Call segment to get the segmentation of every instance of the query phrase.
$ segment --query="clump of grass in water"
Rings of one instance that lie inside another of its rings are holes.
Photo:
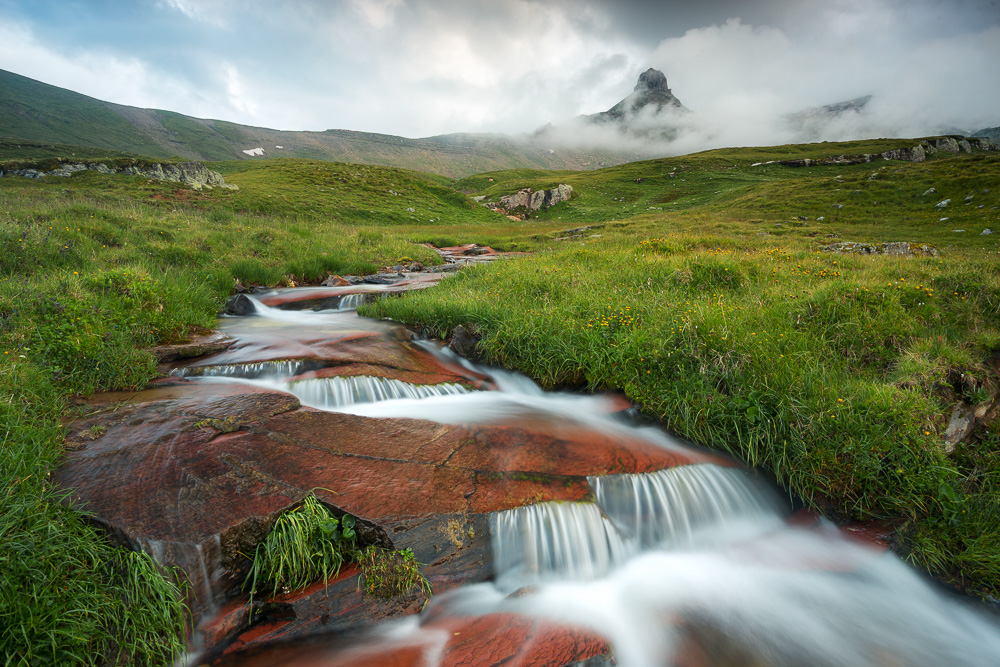
[[[311,493],[299,507],[289,511],[280,517],[269,535],[256,549],[251,570],[244,584],[244,589],[249,589],[251,598],[258,593],[273,596],[279,593],[302,589],[316,581],[329,579],[338,573],[342,565],[354,558],[356,537],[354,516],[346,515],[339,520]]]
[[[414,589],[428,597],[432,594],[431,583],[419,572],[419,565],[411,549],[391,551],[374,546],[369,546],[359,554],[358,560],[362,571],[363,581],[366,593],[381,599],[389,599],[411,593]]]

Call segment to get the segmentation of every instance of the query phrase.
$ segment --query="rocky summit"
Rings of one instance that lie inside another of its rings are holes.
[[[667,84],[667,77],[658,70],[651,68],[641,74],[632,93],[619,102],[607,111],[587,116],[589,120],[600,123],[613,121],[622,122],[642,113],[660,114],[663,110],[685,112],[690,112],[671,91]]]

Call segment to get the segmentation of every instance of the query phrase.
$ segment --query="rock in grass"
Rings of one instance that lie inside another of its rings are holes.
[[[944,199],[935,205],[935,208],[939,209],[943,209],[947,207],[949,204],[951,200],[949,199]]]
[[[989,235],[994,233],[994,231],[990,228],[986,228],[979,234],[982,235]]]
[[[932,244],[901,242],[877,243],[872,244],[849,242],[840,242],[823,247],[822,250],[829,252],[836,252],[872,255],[877,254],[895,256],[910,256],[917,255],[940,256],[940,251]]]

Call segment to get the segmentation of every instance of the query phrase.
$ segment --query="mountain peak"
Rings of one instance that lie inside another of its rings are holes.
[[[653,68],[649,68],[639,76],[638,81],[633,91],[645,90],[652,92],[657,92],[670,93],[667,83],[666,76],[661,72]]]
[[[653,68],[650,68],[640,74],[634,89],[631,93],[608,111],[588,116],[591,121],[600,123],[614,121],[626,123],[640,113],[656,115],[665,110],[685,112],[689,111],[673,94],[667,84],[667,78],[662,72]]]

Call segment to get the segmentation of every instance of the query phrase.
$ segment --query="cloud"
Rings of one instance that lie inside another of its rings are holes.
[[[545,140],[561,146],[594,146],[653,154],[670,155],[723,146],[771,145],[797,141],[840,140],[860,138],[925,136],[957,128],[972,131],[1000,122],[1000,90],[992,83],[1000,57],[1000,27],[992,26],[957,30],[953,24],[940,27],[918,12],[897,13],[893,2],[833,1],[816,15],[778,27],[749,25],[734,17],[719,24],[691,29],[681,36],[663,40],[649,56],[649,63],[667,74],[672,90],[693,113],[653,117],[645,113],[630,121],[631,132],[622,133],[615,125],[596,126],[583,122],[572,122],[546,132]],[[789,114],[871,94],[871,101],[861,111],[834,118],[820,117],[800,128],[789,122]]]
[[[416,136],[455,132],[529,132],[549,122],[565,123],[579,114],[606,110],[631,91],[638,73],[652,65],[665,72],[676,94],[705,125],[690,131],[708,141],[764,142],[785,136],[768,118],[869,93],[875,94],[871,107],[893,123],[868,123],[864,131],[917,130],[939,123],[975,128],[1000,122],[989,117],[998,104],[994,70],[1000,61],[995,0],[715,0],[684,4],[630,0],[494,0],[486,4],[457,0],[299,0],[291,4],[252,0],[161,0],[123,5],[118,11],[95,10],[71,15],[58,0],[0,0],[0,67],[109,101],[280,129],[342,128]]]

